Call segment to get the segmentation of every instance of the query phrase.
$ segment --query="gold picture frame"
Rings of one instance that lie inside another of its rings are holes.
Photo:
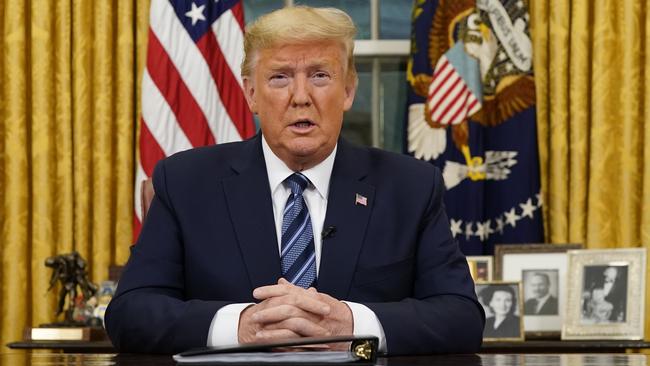
[[[493,281],[493,275],[494,271],[493,266],[493,256],[467,256],[466,258],[470,269],[470,273],[472,277],[475,282],[480,282]]]
[[[647,253],[645,248],[632,248],[628,249],[572,250],[567,253],[569,262],[568,298],[565,311],[566,317],[562,331],[562,340],[622,340],[640,340],[644,338],[645,293],[646,259]]]
[[[489,282],[476,282],[475,287],[477,296],[486,313],[486,322],[483,335],[483,342],[512,341],[524,341],[523,304],[521,295],[522,293],[521,283],[512,281],[491,281]],[[499,317],[503,320],[495,327]],[[507,299],[510,298],[509,305]]]
[[[567,251],[582,248],[582,244],[506,244],[495,246],[495,270],[498,280],[522,282],[522,300],[524,304],[523,316],[527,339],[560,339],[564,315],[564,306],[567,298],[566,294],[568,266]],[[542,286],[543,282],[547,286]]]

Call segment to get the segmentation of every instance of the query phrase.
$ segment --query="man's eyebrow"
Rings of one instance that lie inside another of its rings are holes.
[[[324,59],[310,59],[306,64],[306,69],[311,69],[331,67],[336,64],[330,60]],[[284,70],[285,69],[294,69],[294,62],[287,60],[274,60],[269,62],[269,69],[275,70],[280,69]]]

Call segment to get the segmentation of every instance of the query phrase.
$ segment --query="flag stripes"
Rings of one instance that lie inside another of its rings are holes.
[[[243,57],[244,17],[241,0],[222,0],[217,2],[204,0],[151,0],[150,21],[146,68],[143,74],[142,87],[142,109],[139,148],[139,160],[136,170],[134,238],[139,234],[142,219],[141,214],[140,187],[143,180],[151,176],[156,163],[161,159],[174,153],[194,147],[245,139],[252,136],[255,132],[252,116],[245,101],[240,73]]]
[[[469,116],[476,112],[480,109],[481,105],[461,76],[444,55],[438,62],[434,71],[427,98],[428,111],[430,120],[442,125],[452,125],[461,123]]]

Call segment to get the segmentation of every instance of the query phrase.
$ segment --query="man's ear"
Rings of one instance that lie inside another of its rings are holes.
[[[254,95],[255,90],[253,81],[249,77],[245,76],[243,79],[244,95],[246,99],[248,105],[251,112],[255,114],[257,113],[255,100]]]
[[[356,92],[357,86],[357,79],[356,75],[354,76],[348,76],[345,88],[344,111],[348,111],[351,107],[353,103]]]

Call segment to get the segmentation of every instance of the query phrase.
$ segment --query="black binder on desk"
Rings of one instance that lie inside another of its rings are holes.
[[[375,364],[378,350],[378,338],[374,336],[335,336],[333,337],[307,337],[269,343],[259,343],[214,347],[208,347],[190,350],[174,355],[174,360],[180,364],[204,365],[241,363],[250,364],[282,364],[305,365],[330,364],[359,364],[364,363]],[[317,346],[330,343],[342,343],[350,342],[349,351],[330,351]]]

